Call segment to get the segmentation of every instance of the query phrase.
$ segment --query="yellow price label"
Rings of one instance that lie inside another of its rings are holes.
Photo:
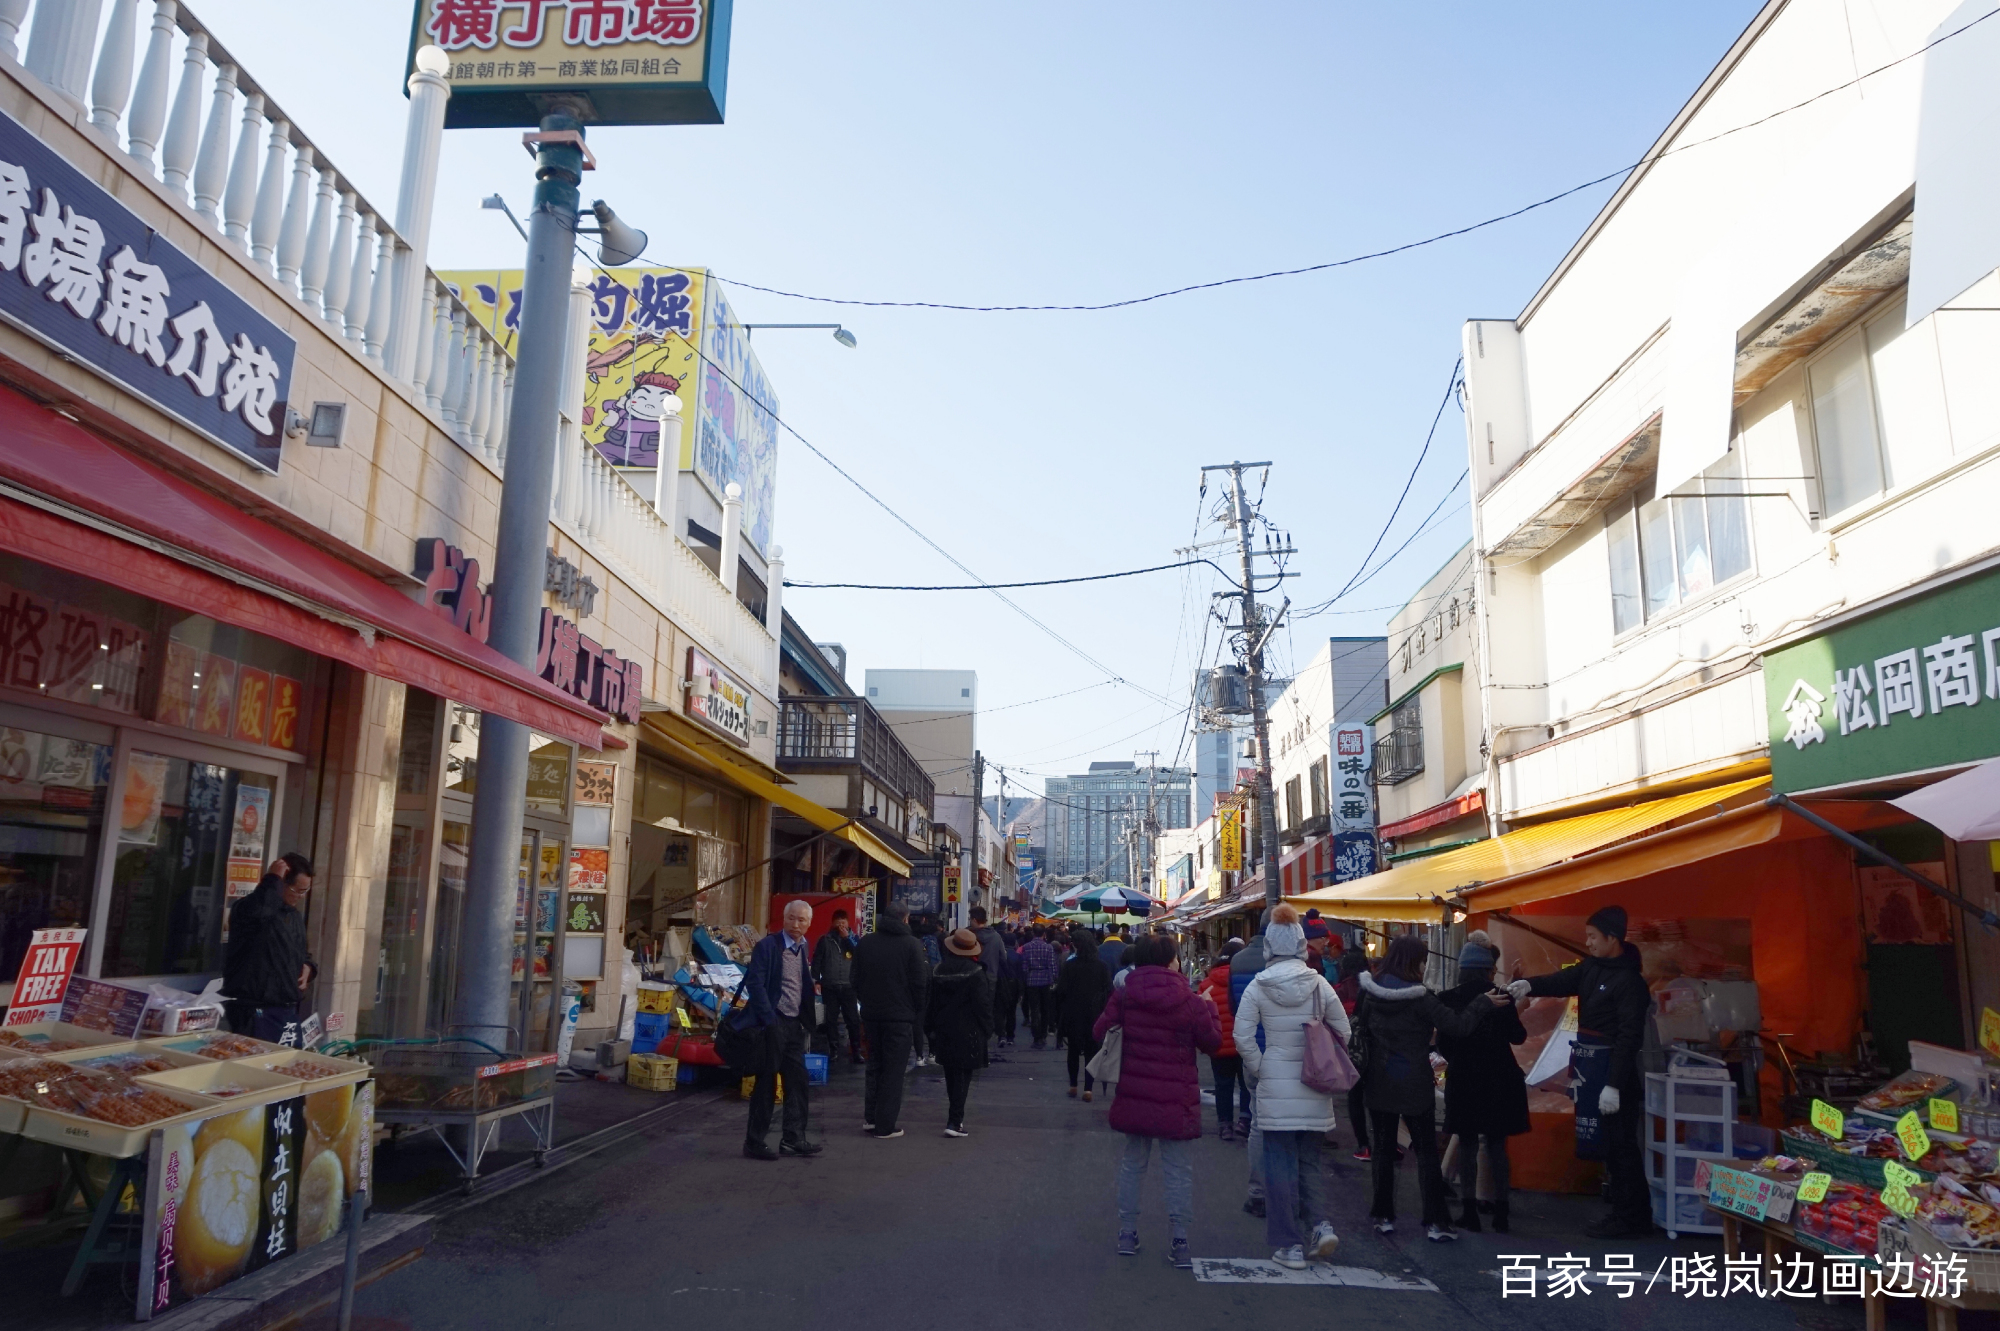
[[[1908,1111],[1896,1122],[1896,1134],[1907,1157],[1914,1161],[1922,1158],[1931,1148],[1931,1139],[1918,1118],[1917,1112],[1913,1109]]]
[[[1834,1140],[1841,1140],[1844,1135],[1844,1116],[1838,1109],[1818,1099],[1814,1099],[1810,1106],[1810,1123],[1813,1128]]]
[[[1922,1183],[1922,1176],[1892,1160],[1885,1160],[1884,1165],[1884,1177],[1889,1185],[1907,1188]]]
[[[1959,1132],[1958,1106],[1954,1101],[1938,1098],[1931,1098],[1928,1103],[1930,1126],[1937,1130],[1954,1133]]]
[[[1803,1177],[1797,1189],[1797,1201],[1809,1204],[1822,1202],[1825,1198],[1831,1183],[1831,1176],[1823,1172],[1810,1172]]]
[[[1918,1204],[1915,1199],[1901,1184],[1893,1184],[1882,1191],[1881,1196],[1884,1205],[1896,1214],[1906,1218],[1914,1214]]]
[[[692,1029],[692,1025],[688,1012],[684,1009],[679,1009],[676,1013],[680,1027],[685,1030]]]
[[[2000,1058],[2000,1013],[1988,1007],[1982,1009],[1978,1040],[1979,1045],[1990,1054]]]

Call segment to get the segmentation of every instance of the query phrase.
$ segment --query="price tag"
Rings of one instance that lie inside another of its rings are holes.
[[[1922,1183],[1922,1176],[1892,1160],[1886,1160],[1884,1164],[1884,1177],[1889,1185],[1907,1188]]]
[[[1907,1157],[1914,1161],[1922,1158],[1931,1148],[1931,1139],[1919,1120],[1916,1110],[1908,1110],[1896,1123],[1896,1133]]]
[[[679,1026],[684,1030],[692,1029],[692,1024],[688,1012],[684,1009],[679,1009],[675,1012],[678,1019]]]
[[[1894,1184],[1882,1190],[1881,1197],[1884,1205],[1896,1214],[1906,1218],[1914,1214],[1917,1207],[1916,1199],[1901,1184]]]
[[[1815,1098],[1810,1104],[1810,1121],[1813,1128],[1832,1139],[1838,1141],[1844,1137],[1844,1115],[1837,1109]]]
[[[1982,1010],[1978,1039],[1980,1046],[1995,1057],[2000,1057],[2000,1013],[1988,1007]]]
[[[1797,1189],[1797,1201],[1809,1204],[1822,1202],[1826,1197],[1831,1181],[1830,1175],[1823,1172],[1810,1172],[1803,1177]]]
[[[1958,1106],[1955,1102],[1947,1099],[1933,1098],[1928,1101],[1930,1126],[1937,1130],[1954,1133],[1959,1132]]]

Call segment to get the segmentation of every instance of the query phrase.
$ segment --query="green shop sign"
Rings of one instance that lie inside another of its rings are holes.
[[[1781,792],[1807,790],[2000,756],[2000,569],[1952,584],[1765,656],[1764,669],[1774,787]]]

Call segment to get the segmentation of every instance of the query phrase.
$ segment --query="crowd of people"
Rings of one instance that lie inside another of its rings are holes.
[[[1516,1005],[1534,995],[1582,995],[1581,1048],[1602,1048],[1598,1081],[1587,1089],[1610,1167],[1612,1212],[1592,1236],[1637,1237],[1652,1232],[1646,1188],[1635,1166],[1639,1113],[1635,1073],[1634,950],[1624,940],[1625,914],[1614,906],[1591,917],[1584,965],[1496,985],[1500,954],[1483,931],[1472,932],[1456,959],[1458,983],[1438,992],[1423,983],[1431,951],[1419,935],[1393,937],[1379,959],[1345,943],[1322,919],[1283,903],[1268,909],[1252,937],[1228,939],[1210,964],[1197,967],[1175,935],[1140,924],[1103,933],[1077,925],[994,926],[980,908],[956,931],[893,903],[861,939],[841,913],[807,959],[804,944],[811,909],[794,902],[778,931],[757,946],[746,987],[768,1045],[751,1103],[746,1156],[812,1155],[803,1060],[815,983],[826,1013],[817,1034],[830,1056],[865,1065],[863,1131],[877,1140],[899,1138],[906,1074],[935,1063],[947,1087],[945,1137],[964,1138],[975,1072],[1007,1057],[1024,1030],[1034,1050],[1064,1050],[1069,1098],[1109,1098],[1109,1126],[1126,1137],[1117,1171],[1118,1253],[1138,1253],[1141,1188],[1155,1154],[1161,1165],[1172,1264],[1189,1267],[1196,1141],[1207,1133],[1198,1058],[1207,1057],[1216,1136],[1247,1146],[1245,1211],[1264,1220],[1277,1263],[1297,1269],[1331,1258],[1340,1241],[1331,1219],[1325,1160],[1343,1120],[1371,1177],[1369,1216],[1379,1234],[1395,1232],[1398,1164],[1413,1157],[1426,1238],[1441,1244],[1486,1226],[1510,1229],[1508,1138],[1529,1131],[1526,1079],[1512,1048],[1527,1039]],[[779,1150],[767,1146],[777,1083],[783,1080],[785,1114]],[[1437,1118],[1436,1069],[1447,1064],[1442,1125]]]

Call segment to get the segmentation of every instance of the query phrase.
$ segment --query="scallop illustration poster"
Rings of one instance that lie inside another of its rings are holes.
[[[374,1082],[361,1082],[249,1106],[197,1120],[170,1123],[152,1134],[136,1314],[143,1321],[340,1234],[347,1200],[368,1187],[373,1127]]]

